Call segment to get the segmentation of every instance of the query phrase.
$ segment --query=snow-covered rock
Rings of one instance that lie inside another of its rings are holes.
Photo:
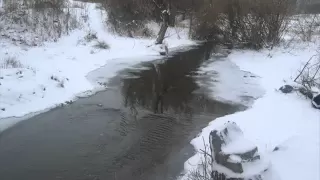
[[[232,123],[228,122],[221,130],[215,130],[210,133],[210,143],[211,153],[213,161],[212,166],[212,176],[215,177],[215,176],[224,177],[224,179],[238,178],[239,179],[261,179],[261,174],[268,170],[270,163],[260,158],[257,146],[250,141],[245,138],[242,131],[234,122]]]
[[[312,103],[315,108],[320,109],[320,94],[316,95],[312,98]]]
[[[282,93],[286,93],[284,94],[290,93],[294,90],[293,86],[289,85],[285,85],[279,88],[281,89],[279,89]]]

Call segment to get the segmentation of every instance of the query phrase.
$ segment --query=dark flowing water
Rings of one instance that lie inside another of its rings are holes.
[[[180,52],[164,61],[159,60],[142,64],[143,70],[133,71],[129,69],[122,72],[110,81],[109,89],[87,98],[83,98],[68,106],[57,108],[46,113],[41,114],[18,124],[0,134],[0,180],[6,180],[153,180],[164,180],[175,179],[183,169],[183,163],[194,154],[193,148],[189,143],[210,121],[218,117],[235,112],[241,108],[211,99],[205,90],[197,85],[193,76],[201,64],[209,58],[212,44],[206,44],[184,52]]]

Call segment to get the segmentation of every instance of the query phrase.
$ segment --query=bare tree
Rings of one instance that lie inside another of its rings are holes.
[[[319,33],[320,18],[319,18],[318,14],[300,14],[302,15],[298,15],[293,19],[293,23],[292,28],[295,34],[303,41],[312,41],[313,37],[318,33]]]
[[[161,13],[162,14],[161,18],[162,20],[162,24],[159,32],[155,43],[158,44],[162,44],[163,41],[167,30],[168,29],[170,16],[171,10],[171,0],[169,0],[169,2],[164,4],[161,6],[157,4],[156,4],[158,8],[163,9]]]

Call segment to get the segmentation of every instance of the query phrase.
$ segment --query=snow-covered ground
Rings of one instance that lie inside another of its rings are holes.
[[[249,94],[257,95],[257,88],[253,88],[256,81],[245,80],[250,83],[247,86],[243,84],[243,78],[235,78],[239,73],[233,75],[230,69],[237,67],[244,71],[243,73],[250,72],[257,76],[258,83],[265,92],[260,98],[256,100],[248,110],[216,119],[203,129],[200,135],[191,142],[199,153],[189,159],[185,164],[185,171],[186,173],[182,179],[188,179],[188,173],[197,168],[204,156],[199,151],[205,149],[203,138],[208,146],[209,135],[212,130],[221,128],[227,121],[236,122],[244,133],[245,138],[257,145],[264,158],[269,159],[271,163],[272,175],[264,178],[268,180],[298,180],[305,179],[316,180],[320,179],[320,111],[311,107],[311,101],[298,93],[287,94],[283,94],[276,89],[285,84],[293,84],[293,79],[298,73],[304,63],[312,56],[317,53],[318,43],[311,43],[307,45],[303,43],[292,48],[276,48],[272,50],[263,50],[258,52],[246,50],[232,52],[229,57],[210,64],[202,70],[206,72],[216,71],[222,75],[214,78],[219,80],[212,87],[215,97],[221,98],[229,101],[242,102],[242,94]],[[277,146],[278,151],[274,151]]]
[[[214,62],[210,62],[209,64],[205,64],[199,68],[199,74],[205,74],[209,76],[212,83],[207,87],[213,92],[212,95],[214,98],[222,101],[226,101],[230,103],[237,103],[249,105],[252,104],[252,100],[257,98],[264,94],[264,90],[259,86],[259,81],[260,77],[247,71],[241,71],[237,65],[230,61],[223,58],[214,58]]]
[[[88,21],[84,24],[82,28],[74,31],[67,36],[64,36],[56,42],[47,42],[41,46],[35,47],[15,45],[10,41],[3,39],[0,42],[0,131],[16,123],[17,121],[4,120],[4,118],[13,117],[21,117],[31,113],[54,107],[60,104],[73,99],[78,95],[87,92],[88,95],[98,88],[95,83],[91,83],[86,77],[88,73],[102,66],[108,67],[104,73],[105,78],[112,77],[118,70],[143,61],[152,60],[155,56],[159,57],[159,48],[154,46],[155,39],[139,39],[120,37],[109,32],[104,22],[105,15],[101,10],[97,9],[95,4],[86,3],[88,15]],[[182,29],[178,30],[170,28],[167,33],[165,41],[170,49],[180,46],[191,45],[195,42],[188,40],[187,29]],[[93,47],[99,42],[106,42],[110,47],[109,49],[101,49]],[[98,38],[89,42],[84,39],[91,32],[95,32]],[[152,24],[154,29],[159,29],[156,24]],[[13,63],[8,61],[9,58],[13,59]]]

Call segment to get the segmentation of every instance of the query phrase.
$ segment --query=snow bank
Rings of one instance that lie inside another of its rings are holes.
[[[284,95],[276,90],[285,83],[292,83],[292,79],[298,74],[297,70],[313,55],[317,53],[318,44],[310,44],[307,46],[300,45],[292,49],[277,48],[271,51],[265,50],[259,52],[253,51],[236,51],[231,54],[226,61],[239,67],[241,70],[250,72],[260,77],[259,83],[266,93],[260,98],[256,100],[250,109],[220,118],[213,121],[207,127],[203,129],[200,135],[191,142],[197,151],[205,148],[202,139],[204,138],[207,145],[209,134],[212,130],[221,126],[228,121],[232,122],[236,122],[243,131],[246,138],[258,146],[259,150],[265,157],[271,160],[272,166],[272,174],[264,178],[270,180],[282,179],[283,180],[320,179],[319,168],[320,170],[320,133],[319,129],[320,125],[320,111],[312,108],[310,100],[296,93]],[[185,167],[186,173],[191,170],[197,168],[202,155],[198,153],[185,163]],[[222,74],[220,82],[225,82],[223,78],[226,78]],[[220,69],[219,73],[224,70],[230,71],[226,69]],[[187,180],[187,174],[182,178]],[[239,100],[236,97],[235,101]]]
[[[18,120],[13,121],[3,120],[3,118],[14,117],[21,117],[31,113],[54,107],[60,104],[73,99],[79,94],[86,92],[89,94],[97,88],[96,84],[89,82],[86,77],[88,73],[100,67],[104,66],[104,78],[107,79],[112,76],[121,69],[140,62],[149,60],[154,58],[154,56],[159,56],[159,52],[152,49],[150,45],[154,44],[155,39],[137,39],[120,37],[108,32],[103,21],[105,17],[101,10],[95,8],[95,4],[87,3],[88,21],[81,30],[75,30],[68,36],[64,36],[56,42],[45,43],[40,47],[31,47],[17,46],[4,39],[0,40],[0,64],[4,64],[9,57],[13,57],[16,61],[20,62],[22,66],[18,68],[0,68],[0,127],[1,131],[17,122]],[[171,49],[178,46],[195,44],[191,41],[186,39],[180,39],[174,37],[165,40]],[[94,47],[98,41],[104,42],[110,46],[110,49],[99,49]],[[84,38],[90,32],[96,32],[97,39],[90,41],[85,41]],[[145,58],[138,58],[143,56]]]
[[[209,88],[213,92],[212,95],[214,98],[223,101],[227,101],[231,103],[239,103],[248,105],[252,103],[252,98],[255,99],[261,96],[265,91],[258,85],[260,78],[256,75],[249,72],[239,70],[239,67],[227,59],[222,59],[220,58],[207,65],[200,68],[199,71],[200,74],[208,74],[211,81],[213,82]]]

